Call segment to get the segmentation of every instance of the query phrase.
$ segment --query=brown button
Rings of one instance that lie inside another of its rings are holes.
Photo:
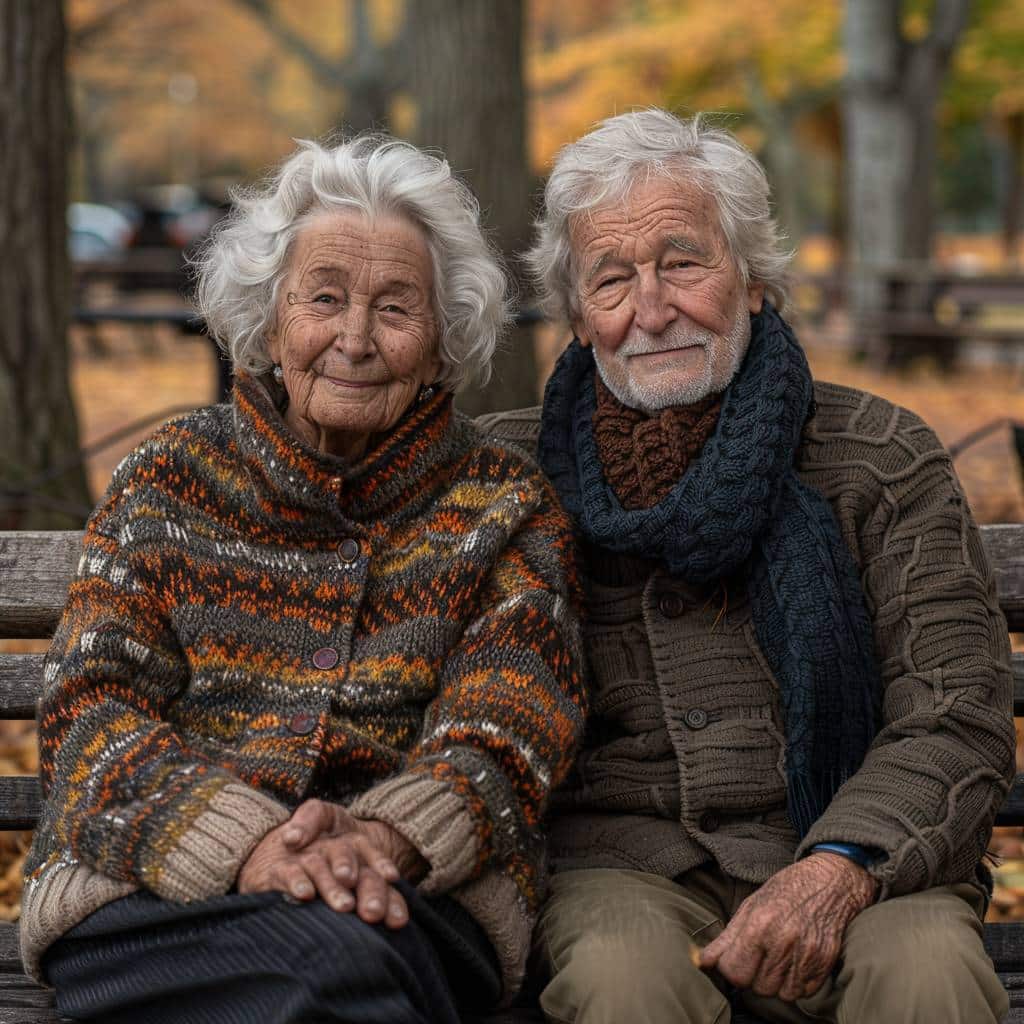
[[[337,550],[341,560],[347,564],[352,564],[357,560],[360,554],[360,546],[358,541],[352,538],[347,538],[338,544]]]
[[[664,594],[659,598],[658,605],[661,614],[668,618],[674,618],[679,617],[685,613],[686,605],[682,597],[676,593],[670,592]]]
[[[720,824],[718,815],[712,811],[707,811],[702,814],[699,820],[699,826],[702,832],[711,833],[716,832]]]
[[[700,708],[691,708],[686,713],[684,717],[686,725],[692,729],[697,730],[704,728],[708,723],[708,715],[706,711]]]
[[[336,649],[329,647],[323,647],[314,652],[312,657],[312,661],[316,668],[323,670],[328,670],[336,666],[339,660],[339,654]]]
[[[308,712],[301,712],[292,716],[288,723],[289,730],[297,735],[306,735],[310,733],[315,729],[318,720],[316,716]]]

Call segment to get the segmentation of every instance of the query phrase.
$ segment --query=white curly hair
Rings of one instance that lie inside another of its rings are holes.
[[[698,185],[714,198],[725,238],[745,286],[753,282],[763,284],[767,296],[780,311],[787,299],[787,271],[791,258],[769,206],[770,189],[761,163],[729,132],[706,123],[700,115],[684,120],[662,109],[650,109],[610,117],[589,133],[559,151],[545,189],[543,210],[536,224],[538,235],[535,245],[524,257],[533,277],[542,311],[550,318],[569,320],[578,313],[577,276],[570,239],[573,218],[596,207],[621,200],[637,182],[660,176]]]
[[[272,368],[265,338],[274,321],[277,290],[285,271],[290,247],[300,229],[316,214],[350,208],[368,215],[402,215],[423,229],[433,265],[433,305],[439,324],[440,384],[455,392],[474,382],[486,383],[495,349],[510,322],[510,283],[499,258],[481,231],[479,205],[467,186],[455,177],[446,161],[382,133],[366,133],[334,144],[303,140],[263,185],[233,191],[231,212],[218,224],[193,261],[197,280],[195,300],[211,334],[229,355],[234,366],[259,375]]]

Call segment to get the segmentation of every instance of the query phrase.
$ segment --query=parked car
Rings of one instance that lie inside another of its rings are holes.
[[[85,262],[101,260],[116,259],[123,254],[133,235],[133,222],[123,211],[109,205],[83,202],[73,202],[67,207],[68,249],[71,260],[75,262]]]

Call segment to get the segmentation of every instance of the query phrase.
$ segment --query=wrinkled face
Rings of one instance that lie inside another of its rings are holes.
[[[744,286],[721,229],[714,199],[695,185],[656,176],[635,186],[623,201],[602,206],[574,218],[570,234],[576,271],[579,313],[571,323],[582,344],[592,345],[599,372],[610,390],[626,405],[649,413],[669,406],[688,404],[724,389],[740,365],[750,339],[749,313],[761,310],[763,285]]]
[[[432,307],[432,263],[422,229],[402,216],[369,217],[354,211],[318,214],[297,234],[278,292],[275,327],[267,343],[271,358],[282,366],[289,404],[284,418],[298,435],[323,451],[352,458],[363,455],[372,436],[388,432],[416,398],[419,388],[439,377],[438,331]]]

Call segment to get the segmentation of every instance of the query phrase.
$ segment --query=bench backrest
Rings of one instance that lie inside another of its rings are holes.
[[[81,537],[80,532],[0,532],[0,639],[48,639],[59,620],[68,586],[80,559]],[[1000,605],[1006,617],[1011,632],[1024,632],[1024,524],[1002,524],[981,527],[982,539],[995,572]],[[43,654],[0,653],[0,719],[32,720],[42,681]],[[41,802],[38,781],[34,776],[0,776],[0,830],[33,828],[38,819]],[[1018,777],[999,815],[998,824],[1024,825],[1024,774]],[[1014,714],[1024,716],[1024,652],[1013,655]]]

